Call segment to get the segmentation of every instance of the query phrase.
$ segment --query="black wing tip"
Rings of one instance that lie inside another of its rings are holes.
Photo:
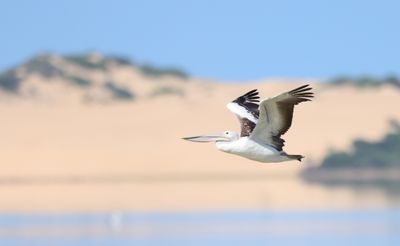
[[[253,93],[257,93],[258,95],[258,89],[253,89],[249,91],[245,94],[243,95],[248,95]]]
[[[303,85],[294,89],[289,92],[291,93],[300,92],[312,90],[312,87],[310,87],[310,84],[307,84]]]
[[[252,89],[254,90],[249,91],[243,95],[242,96],[244,97],[248,97],[257,96],[259,93],[257,89]]]
[[[291,94],[299,98],[303,99],[303,101],[311,101],[312,98],[314,98],[314,92],[310,90],[314,89],[308,84],[307,84],[296,88],[288,92]]]
[[[251,90],[234,100],[233,102],[246,102],[259,103],[260,99],[258,90],[256,89],[252,89],[254,90]]]

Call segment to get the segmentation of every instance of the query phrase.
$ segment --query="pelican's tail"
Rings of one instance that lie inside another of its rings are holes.
[[[299,155],[287,155],[287,157],[291,159],[300,161],[301,162],[304,157],[305,156]]]

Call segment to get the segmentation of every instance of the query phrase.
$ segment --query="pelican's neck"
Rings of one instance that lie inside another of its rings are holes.
[[[215,144],[217,149],[218,149],[222,151],[229,152],[227,151],[231,148],[229,148],[232,143],[232,141],[217,141]]]
[[[234,149],[238,142],[240,142],[241,139],[240,138],[238,139],[234,139],[230,141],[217,141],[215,144],[217,149],[225,152],[231,153],[233,149]]]

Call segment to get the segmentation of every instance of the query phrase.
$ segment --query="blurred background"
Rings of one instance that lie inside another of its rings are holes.
[[[400,245],[400,82],[398,1],[255,1],[192,1],[188,0],[152,1],[82,1],[19,0],[1,2],[0,89],[0,245],[337,245]],[[213,144],[196,144],[183,141],[180,137],[230,130],[239,131],[239,122],[224,105],[251,89],[258,88],[263,99],[302,85],[311,83],[316,95],[315,101],[296,107],[292,129],[285,135],[287,152],[306,155],[302,163],[263,164],[217,151]]]

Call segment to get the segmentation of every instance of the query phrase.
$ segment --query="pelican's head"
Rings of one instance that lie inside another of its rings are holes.
[[[190,137],[185,137],[182,139],[195,142],[230,142],[234,141],[238,139],[238,134],[232,131],[226,131],[222,133],[221,133],[205,135],[202,135]]]

